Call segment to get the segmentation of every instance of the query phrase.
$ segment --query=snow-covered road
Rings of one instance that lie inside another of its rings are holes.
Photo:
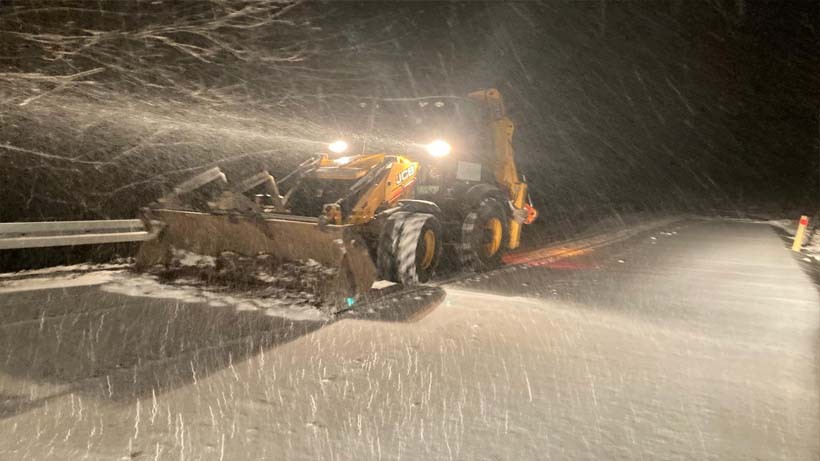
[[[432,311],[412,322],[347,319],[330,323],[321,318],[277,316],[260,307],[240,309],[216,299],[174,299],[109,289],[115,279],[57,289],[17,290],[1,293],[0,344],[0,459],[514,459],[817,459],[820,454],[818,291],[774,231],[765,224],[693,220],[675,223],[561,253],[534,250],[516,266],[447,283],[445,299]],[[437,298],[427,292],[412,299]]]

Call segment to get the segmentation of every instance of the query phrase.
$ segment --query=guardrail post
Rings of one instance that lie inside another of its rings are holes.
[[[804,239],[806,228],[808,224],[808,217],[804,215],[800,217],[799,223],[794,239],[792,250],[796,252],[801,252],[802,244]]]

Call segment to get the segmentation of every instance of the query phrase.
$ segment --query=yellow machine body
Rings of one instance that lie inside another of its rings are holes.
[[[419,163],[402,156],[390,155],[394,160],[389,172],[380,180],[371,185],[367,191],[363,193],[352,209],[347,218],[338,215],[328,221],[333,224],[364,224],[372,220],[378,208],[395,205],[399,200],[412,197],[413,190],[419,170]],[[325,155],[320,159],[319,166],[313,173],[313,177],[324,180],[359,180],[384,162],[388,154],[370,154],[332,159]]]
[[[376,153],[333,158],[324,153],[309,159],[282,181],[292,181],[287,194],[281,196],[275,179],[266,171],[233,185],[217,167],[176,187],[173,192],[145,210],[146,220],[165,223],[158,239],[144,244],[138,255],[138,266],[145,267],[167,263],[174,247],[211,256],[230,251],[245,255],[270,254],[285,260],[313,259],[325,265],[338,268],[336,279],[326,282],[329,297],[360,295],[368,291],[378,275],[372,244],[380,236],[379,211],[396,209],[400,200],[415,198],[415,186],[424,165],[403,155]],[[534,210],[527,202],[527,185],[519,178],[512,143],[514,125],[506,115],[502,98],[496,89],[488,89],[470,93],[469,98],[485,103],[491,113],[488,129],[493,137],[491,159],[480,166],[492,172],[494,185],[512,206],[506,242],[499,238],[491,242],[495,253],[500,246],[514,250],[520,243],[522,223],[529,222],[527,216],[534,218]],[[215,181],[227,188],[217,197],[206,200],[204,206],[195,207],[185,202],[184,197]],[[420,267],[431,266],[438,253],[432,250],[439,245],[435,231],[421,233],[426,250],[421,252]],[[302,199],[312,205],[301,207],[296,205],[300,199],[291,200],[293,191],[301,191]],[[497,218],[493,224],[496,235],[503,235]],[[441,216],[437,219],[458,221],[459,216]],[[303,210],[314,209],[321,207],[320,215]],[[250,194],[264,186],[264,193]]]

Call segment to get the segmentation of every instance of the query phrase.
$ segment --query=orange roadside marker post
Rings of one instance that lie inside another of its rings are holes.
[[[808,224],[808,217],[803,214],[800,219],[796,234],[795,235],[792,250],[796,252],[800,252],[802,245],[806,228]]]

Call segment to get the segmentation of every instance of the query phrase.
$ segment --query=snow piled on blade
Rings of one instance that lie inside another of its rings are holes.
[[[188,251],[174,248],[172,250],[175,263],[183,267],[215,267],[216,263],[216,259],[212,256],[202,255]]]
[[[153,297],[178,298],[186,302],[205,302],[217,306],[234,305],[243,310],[262,309],[268,311],[291,307],[301,316],[303,311],[313,311],[312,319],[328,317],[331,311],[329,300],[324,299],[322,289],[327,280],[336,277],[338,269],[326,267],[314,260],[298,261],[285,261],[268,254],[246,256],[230,252],[224,252],[215,257],[172,248],[172,259],[165,265],[156,265],[140,278],[134,278],[127,284],[120,284],[112,289],[120,293]]]

